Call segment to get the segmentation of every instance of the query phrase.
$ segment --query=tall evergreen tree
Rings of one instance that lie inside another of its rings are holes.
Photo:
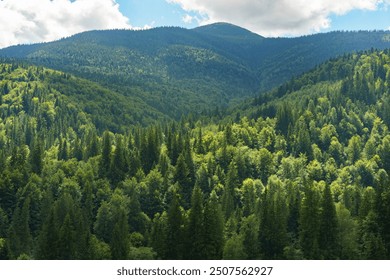
[[[125,177],[128,170],[125,156],[125,152],[123,142],[123,137],[119,136],[117,138],[115,150],[113,154],[112,160],[110,166],[110,178],[112,183],[116,184],[121,181],[123,181]]]
[[[159,258],[163,259],[167,259],[167,253],[168,249],[167,244],[167,231],[168,225],[167,216],[167,212],[164,211],[160,216],[160,214],[156,214],[153,220],[151,233],[150,236],[150,244],[153,249],[157,254]]]
[[[317,191],[314,187],[312,183],[306,183],[304,192],[304,196],[302,200],[301,205],[299,224],[299,233],[300,247],[302,248],[305,258],[310,259],[316,259],[320,258],[319,249],[319,208],[319,196]]]
[[[182,152],[179,157],[177,161],[177,164],[175,169],[174,180],[180,185],[180,189],[183,200],[183,204],[186,209],[189,207],[192,190],[191,185],[190,172],[185,159],[185,156]]]
[[[109,173],[111,164],[111,149],[112,151],[110,135],[108,131],[105,131],[103,135],[102,144],[102,153],[99,165],[99,175],[102,179],[103,178],[107,177]]]
[[[112,235],[110,245],[112,257],[115,260],[124,260],[128,258],[129,250],[129,231],[127,217],[125,212],[121,209],[118,214],[117,220],[112,231]]]
[[[50,211],[43,225],[42,229],[38,238],[38,245],[36,257],[37,259],[46,260],[54,260],[58,259],[59,249],[58,243],[59,233],[59,224],[57,218],[55,214],[54,206],[52,206]]]
[[[238,169],[236,164],[233,160],[229,165],[229,169],[226,177],[226,181],[224,190],[222,198],[222,209],[226,220],[232,215],[235,209],[235,190],[239,185],[238,173]]]
[[[283,192],[281,182],[277,179],[271,177],[268,183],[268,185],[262,197],[261,201],[259,231],[258,235],[260,251],[261,256],[267,259],[283,259],[283,250],[287,242],[287,216],[288,214],[286,206],[287,203],[286,196]]]
[[[28,197],[23,204],[22,208],[18,207],[15,209],[8,235],[8,249],[10,257],[14,259],[18,258],[20,255],[24,254],[31,255],[33,247],[33,240],[31,234],[29,225],[30,209],[30,200]]]
[[[41,141],[39,138],[36,138],[33,143],[33,146],[30,152],[30,164],[32,172],[33,172],[40,175],[43,167],[43,149]]]
[[[188,225],[187,230],[187,241],[188,259],[202,259],[204,258],[203,254],[204,238],[203,210],[203,194],[199,187],[195,187],[192,194],[191,201],[191,209],[190,209]]]
[[[204,229],[204,251],[203,255],[205,259],[221,259],[222,257],[224,242],[224,220],[222,210],[215,191],[212,191],[204,209],[204,219],[203,223]]]
[[[339,255],[338,251],[339,247],[338,232],[338,224],[335,206],[333,200],[329,185],[326,185],[323,192],[320,211],[319,218],[319,233],[318,244],[323,258],[328,259],[335,259]]]
[[[171,260],[178,259],[183,259],[184,250],[184,219],[177,195],[175,193],[168,209],[167,226],[166,251],[166,258]]]

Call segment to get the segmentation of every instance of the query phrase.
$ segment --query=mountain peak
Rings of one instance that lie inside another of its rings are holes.
[[[223,22],[218,22],[211,24],[202,26],[192,29],[195,31],[205,34],[223,37],[250,37],[265,38],[261,36],[246,29],[229,23]]]

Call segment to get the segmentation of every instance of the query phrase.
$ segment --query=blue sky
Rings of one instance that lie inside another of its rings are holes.
[[[310,18],[300,17],[299,11],[291,14],[291,17],[296,18],[298,22],[294,22],[296,29],[283,28],[274,28],[277,30],[272,31],[273,27],[264,23],[266,31],[262,32],[262,28],[256,27],[256,23],[261,23],[261,20],[256,20],[255,16],[251,17],[247,17],[247,22],[239,14],[235,20],[234,15],[229,14],[224,17],[222,8],[219,14],[217,10],[219,5],[214,2],[221,2],[221,6],[227,6],[231,5],[231,11],[236,8],[240,9],[239,5],[246,6],[252,10],[265,10],[257,5],[260,1],[264,6],[268,6],[270,2],[276,3],[279,2],[283,5],[274,5],[271,16],[275,16],[274,21],[283,21],[283,14],[289,15],[289,6],[284,5],[287,0],[244,0],[232,1],[226,0],[222,1],[214,0],[195,0],[191,1],[181,0],[119,0],[115,1],[120,5],[120,11],[129,18],[130,22],[133,26],[141,27],[148,26],[154,27],[161,26],[172,26],[170,25],[192,28],[201,24],[213,22],[220,20],[229,22],[246,27],[252,31],[267,36],[294,36],[305,35],[309,33],[324,32],[339,30],[388,30],[390,27],[390,7],[387,7],[390,1],[360,0],[301,0],[303,8],[301,11],[315,14],[319,10],[325,10],[324,14],[317,17],[318,23],[314,22],[310,22]],[[191,18],[198,17],[198,22],[195,18],[190,22],[183,22],[184,17]],[[312,7],[309,2],[320,2],[320,7]],[[206,7],[202,9],[196,7],[197,3],[202,4]],[[341,4],[332,6],[332,2],[347,3]],[[257,17],[267,16],[260,12]],[[272,17],[264,22],[272,21]],[[328,20],[322,23],[324,17]],[[199,11],[207,12],[202,14]],[[196,4],[191,6],[191,2]],[[274,11],[279,9],[279,13]],[[308,7],[307,11],[304,7]]]
[[[130,22],[133,26],[140,27],[148,26],[152,27],[165,26],[180,26],[190,28],[195,27],[198,25],[195,21],[191,24],[186,23],[182,20],[187,14],[196,15],[196,13],[192,12],[187,12],[182,9],[179,4],[169,3],[164,0],[117,0],[116,2],[120,5],[119,8],[122,13],[129,18]]]
[[[383,10],[371,11],[354,10],[343,16],[331,16],[332,21],[331,26],[328,30],[389,30],[390,26],[390,10],[381,9]]]
[[[197,26],[217,22],[228,22],[248,29],[254,32],[267,37],[299,36],[336,30],[390,30],[390,0],[0,0],[0,48],[18,44],[27,44],[51,41],[89,30],[114,29],[118,28],[132,29],[149,28],[163,26],[180,26],[188,28],[193,28]]]

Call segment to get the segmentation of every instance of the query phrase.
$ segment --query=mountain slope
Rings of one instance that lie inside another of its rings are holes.
[[[33,63],[76,74],[99,83],[116,91],[125,96],[132,96],[141,99],[149,106],[171,118],[177,118],[189,112],[198,113],[216,106],[223,106],[281,84],[281,83],[310,69],[328,59],[345,53],[373,48],[383,49],[390,46],[389,32],[335,32],[295,38],[264,38],[239,27],[223,23],[212,24],[190,30],[179,28],[159,28],[141,31],[118,30],[85,32],[56,42],[24,46],[16,46],[0,50],[0,56],[24,59]]]
[[[131,97],[126,97],[103,87],[96,83],[67,74],[45,68],[15,63],[2,63],[0,67],[0,87],[2,95],[1,110],[1,115],[4,121],[10,116],[21,113],[35,119],[49,130],[53,130],[57,133],[63,133],[61,127],[70,127],[76,131],[76,127],[85,121],[84,125],[93,124],[100,132],[108,129],[115,132],[124,132],[132,125],[146,125],[159,119],[164,120],[168,119],[157,111],[147,105],[141,100]],[[52,129],[51,125],[58,126]]]
[[[91,98],[87,89],[91,87],[101,94],[111,95],[95,84],[45,68],[10,64],[0,64],[0,253],[0,259],[285,259],[390,259],[390,91],[390,50],[362,52],[331,60],[267,93],[234,113],[229,119],[205,124],[201,120],[183,119],[179,122],[161,123],[145,128],[130,129],[123,133],[96,131],[94,117],[115,118],[101,109],[85,113],[85,100]],[[79,91],[68,94],[60,89],[67,81]],[[100,100],[93,100],[99,108]]]

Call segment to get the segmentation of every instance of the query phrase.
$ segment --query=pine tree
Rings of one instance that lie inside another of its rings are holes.
[[[317,259],[320,257],[319,252],[319,211],[319,200],[317,191],[314,187],[312,183],[306,183],[304,192],[304,196],[301,202],[301,206],[299,224],[299,233],[300,247],[302,248],[304,255],[307,259]]]
[[[203,259],[204,230],[203,219],[203,194],[199,187],[195,187],[192,194],[191,201],[191,209],[190,209],[188,225],[187,230],[187,239],[188,243],[187,247],[188,251],[188,258],[196,260],[199,259]]]
[[[167,216],[167,212],[164,211],[160,216],[160,214],[156,214],[153,220],[151,233],[150,238],[150,244],[153,249],[158,255],[159,258],[163,259],[167,259],[167,250],[168,252],[167,243],[167,231],[168,225]]]
[[[30,153],[30,163],[32,172],[33,172],[39,175],[41,173],[43,166],[43,151],[42,144],[39,138],[36,138],[34,141],[33,146]]]
[[[203,223],[204,229],[204,251],[203,255],[205,259],[215,260],[216,259],[221,259],[222,257],[224,242],[224,222],[222,210],[217,198],[215,191],[212,191],[204,209],[204,219]]]
[[[288,131],[289,126],[293,123],[294,120],[291,106],[288,103],[284,102],[286,103],[282,103],[282,105],[277,108],[276,117],[276,129],[280,131],[282,134],[286,136]]]
[[[309,159],[311,159],[313,154],[310,136],[309,131],[307,127],[307,125],[303,117],[302,117],[297,121],[294,133],[293,146],[293,151],[296,156],[300,155],[301,153],[306,155]]]
[[[189,180],[188,183],[192,193],[193,188],[195,183],[196,178],[195,165],[193,160],[191,147],[190,144],[190,139],[188,136],[185,138],[185,142],[183,152],[185,161],[188,168],[189,173],[188,180]]]
[[[70,260],[75,259],[76,255],[76,238],[77,238],[73,223],[72,222],[69,213],[65,216],[65,217],[64,221],[62,225],[59,230],[58,243],[58,250],[59,254],[56,258],[63,260]]]
[[[183,233],[184,218],[182,214],[181,208],[179,204],[178,198],[176,194],[174,194],[173,198],[169,207],[167,221],[167,226],[166,249],[166,258],[172,260],[182,259],[184,251],[184,231]]]
[[[96,156],[99,154],[99,144],[97,136],[95,131],[93,130],[94,131],[90,131],[88,135],[88,143],[86,153],[86,159]]]
[[[239,187],[238,171],[236,163],[232,161],[229,166],[229,169],[227,174],[225,186],[222,198],[222,208],[224,215],[226,221],[230,216],[231,216],[235,209],[235,188]]]
[[[126,161],[124,148],[123,143],[123,138],[120,136],[118,136],[116,145],[115,149],[110,166],[110,175],[111,183],[112,181],[115,186],[118,182],[125,180],[124,179],[128,170]]]
[[[240,235],[242,236],[242,240],[245,253],[247,257],[247,258],[252,260],[257,258],[259,256],[258,239],[259,223],[256,217],[253,214],[249,216],[244,218],[243,218],[240,230]]]
[[[385,245],[382,238],[380,234],[380,228],[377,222],[377,218],[376,214],[372,211],[370,211],[366,218],[363,221],[360,227],[360,235],[361,253],[363,259],[372,260],[382,260],[386,258],[386,252]]]
[[[117,221],[114,226],[112,233],[111,241],[110,246],[113,260],[124,260],[128,258],[129,250],[129,232],[127,218],[126,214],[122,209],[117,217]]]
[[[68,145],[66,139],[61,140],[60,138],[59,142],[60,140],[58,155],[58,159],[61,160],[67,160],[68,158]]]
[[[282,189],[281,181],[274,177],[271,177],[268,183],[268,185],[262,197],[261,201],[259,230],[258,232],[260,252],[263,258],[270,259],[282,259],[283,255],[283,250],[287,242],[287,214],[288,216],[286,205],[287,205],[286,196]]]
[[[319,236],[318,240],[319,248],[324,259],[335,259],[339,255],[338,252],[339,245],[338,236],[338,225],[336,211],[332,196],[329,185],[326,185],[322,197],[319,219]]]
[[[99,165],[99,172],[100,178],[104,178],[108,176],[110,170],[111,162],[111,141],[110,136],[108,131],[105,131],[103,135],[102,153]]]
[[[378,187],[377,194],[376,203],[377,223],[379,226],[382,239],[387,253],[389,258],[390,250],[390,187],[386,186]]]
[[[155,214],[161,212],[163,208],[163,179],[161,173],[156,169],[152,169],[145,179],[147,190],[142,200],[142,207],[145,213],[150,217],[154,217]]]
[[[24,254],[31,255],[33,243],[29,225],[30,211],[30,200],[28,197],[23,204],[22,208],[18,207],[15,209],[8,235],[8,250],[11,258],[15,259]]]
[[[204,154],[205,150],[204,148],[203,141],[202,128],[199,128],[198,133],[196,140],[195,150],[197,154]]]
[[[183,199],[183,206],[187,209],[189,208],[191,195],[192,191],[191,185],[190,172],[186,162],[184,154],[182,153],[178,158],[174,176],[174,181],[178,183],[179,183],[180,187],[181,195]]]
[[[38,238],[38,245],[36,258],[43,260],[54,260],[58,259],[59,252],[58,239],[59,234],[58,230],[59,224],[57,218],[55,214],[54,206],[52,206],[50,211],[48,215]]]

